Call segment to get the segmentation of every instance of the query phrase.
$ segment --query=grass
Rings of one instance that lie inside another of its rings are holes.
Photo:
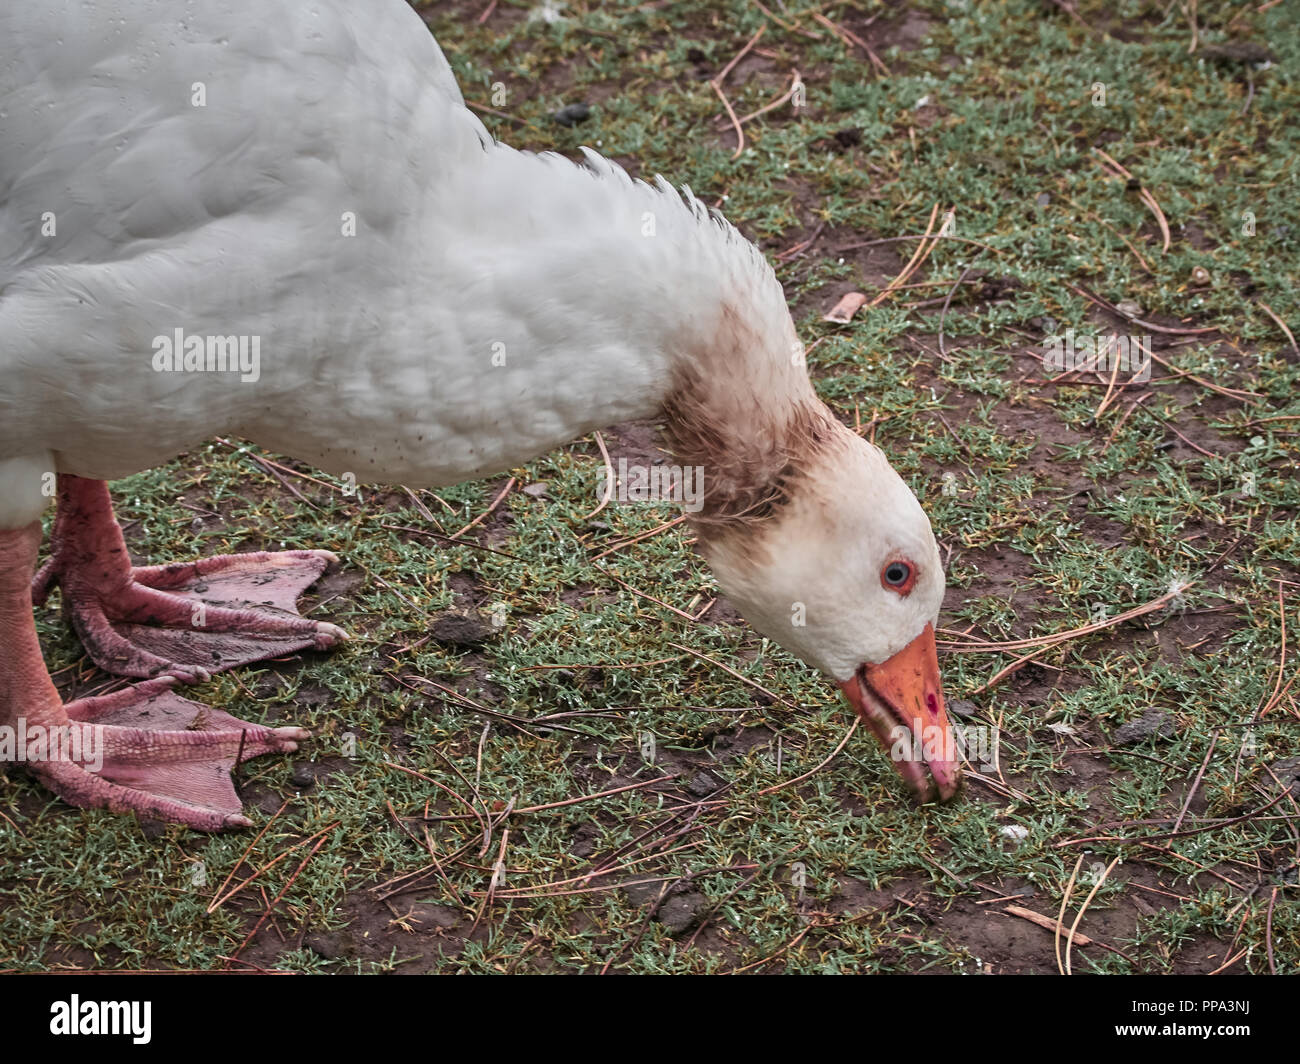
[[[1201,11],[1197,47],[1177,5],[1077,3],[1080,21],[1032,2],[786,5],[769,18],[754,3],[567,4],[553,25],[506,0],[479,26],[480,3],[421,7],[470,98],[495,134],[521,147],[572,152],[581,143],[691,187],[775,255],[813,236],[811,248],[778,263],[822,397],[880,444],[925,502],[951,567],[944,626],[994,641],[1062,632],[1161,597],[1175,580],[1193,580],[1177,607],[1057,645],[981,694],[972,694],[1023,652],[944,654],[947,691],[1001,730],[999,769],[948,808],[915,808],[872,743],[860,734],[809,779],[771,791],[826,761],[851,724],[828,685],[736,620],[690,622],[612,579],[694,615],[718,592],[680,525],[591,563],[590,555],[674,517],[667,507],[614,505],[588,523],[601,458],[592,438],[509,472],[546,495],[513,494],[459,546],[394,528],[433,526],[402,490],[364,487],[359,499],[291,476],[302,502],[240,448],[214,443],[114,486],[136,556],[153,561],[275,546],[331,548],[348,562],[315,608],[355,636],[343,652],[224,674],[190,693],[248,719],[302,723],[319,737],[301,756],[253,761],[240,777],[250,814],[266,832],[209,837],[62,805],[16,771],[0,781],[0,968],[215,968],[248,964],[304,971],[1055,971],[1051,935],[999,912],[998,892],[1054,917],[1078,855],[1084,879],[1121,854],[1080,927],[1117,950],[1075,949],[1076,972],[1300,972],[1296,803],[1278,796],[1266,767],[1298,751],[1295,695],[1252,719],[1294,672],[1300,568],[1300,357],[1262,306],[1296,328],[1300,228],[1297,39],[1287,6]],[[1141,304],[1144,320],[1216,333],[1157,336],[1156,352],[1181,373],[1259,396],[1243,402],[1156,364],[1151,384],[1130,383],[1098,418],[1105,381],[1052,385],[1032,351],[1053,328],[1102,332],[1107,321],[1076,288]],[[971,244],[941,241],[906,289],[844,327],[820,319],[844,290],[874,293],[898,272],[916,245],[844,246],[921,231],[937,202]],[[762,25],[765,36],[724,85],[738,115],[776,99],[800,69],[808,103],[748,122],[741,154],[708,82]],[[37,612],[47,661],[68,694],[104,683],[50,606]],[[423,638],[438,611],[471,604],[505,622],[483,648],[459,651]],[[449,534],[482,513],[505,482],[494,479],[420,497]],[[325,828],[324,842],[272,907],[312,845],[300,847],[211,913],[210,902],[252,842],[240,878]],[[1097,163],[1096,145],[1141,177],[1172,227],[1167,253],[1150,209]],[[1268,44],[1278,59],[1266,70],[1205,58],[1205,49],[1242,36]],[[1154,707],[1172,717],[1173,737],[1118,748],[1114,731]],[[892,73],[874,79],[861,51],[833,35],[813,12],[865,38]],[[590,121],[568,130],[548,115],[575,100],[594,104]],[[1201,763],[1206,769],[1179,830],[1209,829],[1168,838]],[[518,811],[658,779],[666,782],[522,814]],[[381,899],[379,885],[414,872],[407,890]],[[626,868],[588,881],[602,860]],[[727,663],[747,684],[696,655]]]

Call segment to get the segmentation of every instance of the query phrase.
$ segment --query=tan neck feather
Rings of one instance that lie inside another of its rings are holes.
[[[792,331],[789,345],[777,344],[774,352],[772,335],[763,335],[734,305],[723,305],[716,341],[676,365],[664,407],[665,446],[681,465],[702,467],[704,474],[703,509],[687,516],[702,538],[711,540],[750,529],[774,516],[789,499],[791,489],[835,443],[844,429],[813,391],[801,358],[796,358]]]

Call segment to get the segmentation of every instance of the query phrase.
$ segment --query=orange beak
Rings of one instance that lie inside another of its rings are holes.
[[[852,678],[839,685],[850,704],[890,754],[897,771],[922,802],[951,800],[959,788],[961,776],[954,736],[947,717],[940,681],[933,625],[927,624],[919,636],[884,663],[860,666]]]

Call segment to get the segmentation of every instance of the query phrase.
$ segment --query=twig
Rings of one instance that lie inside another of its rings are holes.
[[[1052,647],[1047,646],[1036,649],[1012,662],[997,673],[982,685],[970,692],[971,698],[989,690],[1007,676],[1018,671],[1037,657],[1045,653]]]
[[[328,839],[327,837],[322,837],[305,857],[277,895],[271,902],[240,945],[228,959],[226,967],[237,960],[239,955],[254,937],[265,921],[270,915],[275,905],[279,903],[294,883],[306,866]]]
[[[816,925],[810,924],[804,928],[789,942],[774,953],[756,962],[732,969],[727,974],[734,975],[769,963],[798,944],[809,932]]]
[[[743,152],[745,141],[743,128],[731,104],[717,80],[709,82],[711,87],[719,97],[731,122],[737,138],[737,144],[732,156],[733,160],[739,157]]]
[[[1267,957],[1270,974],[1277,975],[1274,956],[1272,928],[1274,908],[1278,893],[1280,887],[1274,886],[1271,893],[1266,916],[1266,937]]]
[[[589,520],[602,511],[612,498],[614,487],[614,473],[609,453],[600,431],[596,431],[594,435],[605,464],[605,487],[602,498],[597,507],[583,517],[584,521]]]
[[[1258,393],[1222,387],[1189,372],[1180,369],[1152,351],[1151,355],[1152,359],[1179,377],[1184,377],[1216,393],[1240,402],[1248,403],[1256,401],[1263,397]]]
[[[518,667],[517,671],[594,669],[613,670],[642,668],[664,664],[680,660],[682,656],[679,655],[650,661],[613,664],[609,663],[552,663]]]
[[[899,274],[869,303],[867,307],[874,307],[885,299],[900,285],[906,282],[912,274],[921,264],[937,244],[940,238],[936,237],[928,246],[923,238],[912,257]],[[929,238],[934,226],[938,213],[940,204],[936,201],[931,213],[924,236]]]
[[[1072,894],[1075,881],[1083,860],[1084,855],[1080,854],[1063,892],[1062,900],[1058,916],[1053,926],[1055,951],[1058,968],[1058,972],[1062,975],[1066,974],[1061,949],[1061,940],[1062,921]]]
[[[1114,352],[1112,371],[1106,392],[1093,415],[1093,420],[1098,421],[1108,406],[1113,395],[1118,377],[1121,359]],[[1135,377],[1139,371],[1135,371],[1134,376]],[[1143,347],[1139,342],[1138,347]]]
[[[892,75],[890,70],[864,40],[848,29],[838,25],[819,12],[814,12],[811,18],[827,28],[837,37],[850,46],[857,45],[865,51],[871,64],[882,74],[887,77]],[[872,16],[872,21],[879,16]]]
[[[1063,929],[1059,920],[1055,921],[1037,912],[1018,905],[1011,904],[998,911],[1019,917],[1035,924],[1044,929],[1058,933]],[[1075,942],[1082,947],[1093,945],[1095,941],[1084,935],[1076,935]]]
[[[1108,301],[1080,286],[1067,281],[1066,285],[1078,294],[1115,315],[1149,330],[1166,335],[1193,336],[1221,331],[1216,327],[1181,328],[1160,325],[1127,315],[1116,306]]]
[[[833,251],[838,254],[847,251],[891,243],[913,240],[928,240],[928,234],[920,236],[914,235],[897,236],[853,243],[835,248]],[[940,238],[946,241],[955,241],[971,244],[999,255],[1004,254],[1002,250],[975,240],[954,235],[947,235]]]
[[[651,530],[618,543],[602,552],[591,557],[591,561],[596,561],[608,555],[616,552],[677,525],[686,520],[687,515],[683,514],[662,524]]]
[[[1198,772],[1190,788],[1186,799],[1173,825],[1173,831],[1179,830],[1200,785],[1216,746],[1220,734],[1216,731]]]
[[[1144,203],[1152,212],[1162,233],[1163,243],[1162,251],[1167,253],[1171,244],[1171,235],[1167,219],[1153,195],[1146,187],[1142,186],[1139,194]],[[1127,180],[1132,180],[1133,175],[1101,148],[1093,147],[1093,151],[1099,155]]]
[[[669,646],[686,652],[722,670],[735,678],[759,691],[773,701],[782,705],[794,712],[798,712],[798,708],[761,685],[713,658],[689,647],[675,643],[669,642]]]
[[[512,811],[516,815],[545,811],[568,806],[633,790],[641,789],[659,783],[670,782],[678,778],[675,774],[658,777],[621,787],[551,803],[518,808]],[[456,814],[421,817],[407,817],[408,820],[440,821],[469,819],[469,814]]]
[[[963,652],[994,652],[1004,650],[1017,650],[1049,646],[1107,629],[1159,610],[1168,602],[1179,595],[1195,582],[1189,580],[1156,599],[1101,622],[1085,625],[1068,631],[1030,639],[996,642],[978,640],[946,639],[940,641],[945,648]]]
[[[1257,301],[1257,305],[1266,312],[1273,321],[1280,327],[1287,337],[1294,351],[1300,355],[1300,348],[1292,332],[1281,318],[1267,304],[1262,301]]]
[[[782,19],[771,11],[758,0],[753,0],[754,4],[766,16],[771,19],[789,32],[801,35],[807,38],[821,40],[821,35],[815,32],[802,29]]]
[[[766,31],[767,25],[765,22],[740,51],[709,84],[721,101],[731,121],[737,137],[737,146],[731,158],[738,159],[743,151],[745,141],[743,127],[722,87],[723,83],[729,74],[741,60],[754,46]]]
[[[738,123],[742,126],[752,120],[781,106],[793,98],[798,90],[803,86],[799,69],[794,69],[791,86],[787,92],[777,99],[761,108],[739,119]]]
[[[1249,821],[1271,808],[1289,796],[1289,791],[1284,791],[1273,800],[1247,814],[1241,816],[1219,820],[1202,827],[1135,837],[1098,836],[1066,840],[1054,844],[1054,848],[1099,842],[1122,844],[1143,844],[1158,839],[1167,839],[1190,836],[1218,830],[1230,826]]]
[[[1072,974],[1071,958],[1070,956],[1077,929],[1085,911],[1108,876],[1120,859],[1118,855],[1107,865],[1080,907],[1070,928],[1065,947],[1065,974]]]
[[[218,900],[222,891],[227,887],[256,845],[282,813],[289,803],[290,799],[286,798],[281,806],[265,825],[250,842],[243,853],[233,866],[227,876],[214,893],[214,900],[206,910],[210,914],[222,903]]]
[[[492,513],[518,482],[512,475],[486,510],[468,524],[450,536],[449,539],[454,540],[476,526]]]
[[[223,896],[214,899],[207,908],[207,912],[213,912],[243,890],[264,873],[276,865],[295,850],[310,842],[319,835],[323,835],[339,825],[340,821],[336,821],[320,831],[288,847],[272,860],[261,866]]]
[[[763,36],[767,28],[765,23],[749,40],[735,56],[712,81],[720,85],[735,67]]]
[[[383,764],[387,767],[410,775],[435,786],[450,795],[470,810],[470,814],[478,820],[482,832],[486,835],[488,828],[483,816],[472,803],[450,787],[415,769],[392,762],[384,761]]]
[[[538,128],[521,118],[479,103],[472,100],[466,100],[465,104],[468,108],[500,118],[513,123],[518,126],[536,130]]]
[[[941,357],[947,356],[944,341],[944,331],[945,321],[952,297],[956,291],[962,284],[973,268],[973,264],[964,269],[957,281],[948,292],[944,300],[938,324],[938,338],[939,350]]]
[[[594,567],[616,583],[627,590],[638,596],[654,603],[670,611],[686,620],[694,622],[696,617],[663,601],[638,590],[616,576],[604,567],[596,565]]]
[[[818,773],[836,757],[855,733],[861,721],[855,717],[854,721],[839,744],[830,755],[808,772],[787,781],[764,788],[758,792],[759,796],[770,794],[803,781]]]

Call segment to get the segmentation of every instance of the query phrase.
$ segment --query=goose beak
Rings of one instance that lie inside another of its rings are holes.
[[[960,786],[961,772],[953,733],[948,721],[940,682],[934,628],[929,623],[912,642],[883,663],[860,665],[853,677],[839,685],[850,704],[890,754],[897,771],[922,802],[951,800]]]

